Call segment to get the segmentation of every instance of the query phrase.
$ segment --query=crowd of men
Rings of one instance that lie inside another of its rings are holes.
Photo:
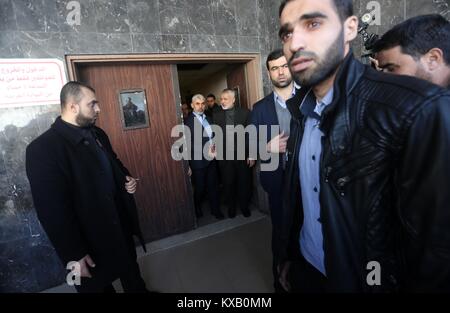
[[[211,213],[218,219],[236,216],[238,207],[245,217],[249,218],[253,168],[276,160],[276,166],[270,171],[260,170],[260,183],[268,195],[272,228],[273,279],[275,292],[437,292],[450,291],[450,194],[447,190],[450,178],[450,23],[438,14],[413,17],[395,26],[378,40],[373,49],[377,70],[361,63],[353,54],[351,43],[358,35],[358,18],[354,15],[352,0],[284,0],[279,9],[281,49],[272,51],[265,62],[273,91],[250,108],[236,106],[236,95],[233,89],[223,89],[217,104],[215,96],[196,94],[183,107],[184,123],[191,133],[188,175],[192,178],[196,217],[203,217],[203,199],[207,196]],[[142,239],[133,196],[138,184],[114,152],[106,134],[94,124],[100,111],[93,87],[77,82],[68,82],[61,91],[62,114],[49,129],[27,147],[26,166],[37,214],[64,265],[75,260],[80,265],[83,282],[77,289],[81,292],[113,292],[112,281],[120,277],[125,290],[131,292],[148,292],[137,265],[133,234]],[[234,130],[239,126],[245,127],[256,126],[256,137],[239,138]],[[255,155],[249,147],[254,140],[257,147]],[[240,153],[240,138],[244,143],[244,153]],[[269,153],[269,159],[260,156]],[[226,211],[222,211],[221,198]]]

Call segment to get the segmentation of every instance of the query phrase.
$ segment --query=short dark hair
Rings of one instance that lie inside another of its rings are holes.
[[[376,53],[385,50],[400,46],[403,53],[410,55],[416,60],[433,48],[438,48],[443,51],[445,62],[450,66],[450,23],[442,16],[438,14],[431,14],[429,15],[423,15],[411,18],[395,26],[384,34],[374,45],[372,51]]]
[[[283,50],[281,49],[277,49],[273,51],[268,55],[266,62],[266,66],[269,71],[269,62],[275,60],[279,59],[280,57],[284,56]]]
[[[76,101],[80,101],[82,96],[82,88],[86,88],[90,90],[95,93],[95,90],[91,87],[90,86],[80,82],[76,81],[71,81],[67,83],[66,83],[61,90],[60,94],[60,98],[61,108],[64,109],[68,100],[73,96]]]
[[[215,95],[210,93],[211,94],[208,94],[206,98],[211,98],[209,97],[214,98],[215,101],[216,99]]]
[[[353,1],[351,0],[333,0],[336,10],[339,16],[341,21],[344,21],[349,17],[354,15],[353,6]],[[279,17],[281,17],[282,12],[288,2],[293,1],[294,0],[283,0],[280,6],[279,11]]]

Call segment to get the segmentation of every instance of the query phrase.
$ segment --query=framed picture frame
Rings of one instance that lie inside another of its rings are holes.
[[[135,89],[121,90],[119,93],[119,110],[123,129],[126,130],[145,128],[150,126],[146,95],[145,89]]]

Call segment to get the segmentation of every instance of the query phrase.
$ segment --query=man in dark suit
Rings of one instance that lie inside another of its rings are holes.
[[[220,105],[216,103],[216,98],[214,94],[208,94],[206,98],[206,108],[204,113],[205,113],[208,118],[212,119],[214,113],[221,110],[222,109]]]
[[[266,144],[266,152],[271,153],[271,159],[261,160],[262,164],[273,162],[277,162],[275,170],[264,170],[263,166],[260,173],[260,179],[262,187],[268,194],[272,225],[272,246],[273,262],[274,286],[276,291],[282,291],[282,287],[278,281],[278,273],[277,266],[278,264],[277,251],[279,244],[279,236],[280,220],[282,201],[282,187],[284,167],[286,160],[285,156],[287,140],[289,133],[290,121],[291,117],[285,102],[295,94],[295,89],[289,69],[287,61],[283,54],[283,50],[279,49],[271,52],[267,58],[266,65],[271,82],[273,86],[273,92],[255,104],[251,113],[251,124],[255,125],[259,136],[261,131],[265,132]],[[276,125],[280,131],[273,133],[271,128]],[[279,158],[273,158],[274,155]]]
[[[205,105],[205,99],[203,95],[198,94],[193,96],[191,105],[193,112],[188,117],[184,124],[190,129],[190,145],[191,157],[189,163],[189,173],[192,177],[194,188],[194,200],[196,216],[201,218],[203,214],[201,206],[205,194],[207,191],[211,212],[217,219],[225,218],[220,209],[220,202],[218,189],[217,168],[216,162],[206,151],[213,148],[212,142],[213,136],[211,125],[212,122],[204,115]]]
[[[73,270],[75,286],[79,292],[114,292],[113,281],[120,277],[124,292],[146,292],[146,288],[138,267],[133,235],[137,235],[145,249],[138,221],[137,211],[133,195],[136,190],[137,182],[117,157],[105,132],[94,125],[100,110],[93,88],[77,82],[69,82],[61,89],[61,102],[62,112],[50,129],[29,144],[26,151],[26,169],[38,218],[64,265]]]
[[[217,143],[216,153],[218,157],[224,192],[224,197],[228,210],[228,216],[233,219],[236,215],[236,206],[238,202],[243,215],[248,218],[251,214],[249,204],[251,196],[252,184],[250,164],[247,160],[248,155],[247,142],[244,131],[240,132],[234,127],[239,126],[244,128],[248,125],[249,117],[249,110],[239,107],[235,107],[235,92],[231,89],[225,89],[221,95],[221,102],[222,110],[218,111],[213,114],[213,121],[222,131],[223,136],[222,141]]]

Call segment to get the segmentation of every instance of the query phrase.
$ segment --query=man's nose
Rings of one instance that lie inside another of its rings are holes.
[[[300,31],[299,27],[295,27],[293,31],[292,32],[291,40],[289,42],[289,50],[293,53],[295,53],[300,50],[304,50],[306,48],[305,35]]]

